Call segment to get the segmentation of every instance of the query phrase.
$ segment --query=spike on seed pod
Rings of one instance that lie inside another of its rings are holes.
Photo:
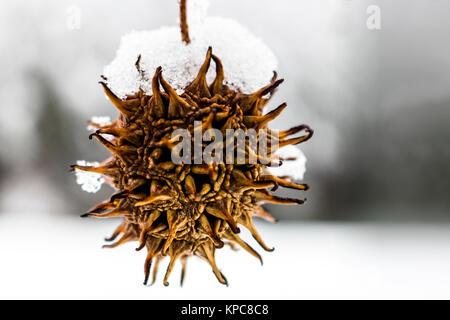
[[[231,163],[196,163],[193,155],[191,164],[171,162],[171,154],[178,140],[171,135],[177,129],[186,129],[193,138],[196,130],[217,129],[224,133],[226,129],[267,129],[270,122],[280,115],[288,105],[284,104],[264,115],[262,110],[275,90],[284,80],[276,80],[276,73],[268,85],[251,94],[245,94],[225,84],[226,72],[219,57],[213,54],[213,48],[209,47],[196,78],[179,95],[164,77],[164,70],[160,67],[155,70],[142,70],[141,55],[135,64],[141,74],[153,74],[151,96],[140,90],[135,96],[129,95],[123,100],[112,92],[105,81],[100,82],[107,96],[120,113],[119,119],[111,124],[95,126],[96,130],[91,136],[111,152],[111,158],[97,167],[74,165],[73,169],[101,174],[112,182],[117,191],[110,199],[92,208],[82,217],[120,217],[123,221],[106,241],[117,241],[103,247],[113,248],[130,241],[139,241],[136,250],[148,249],[144,267],[144,284],[148,284],[153,267],[151,283],[155,281],[159,264],[165,256],[169,256],[169,264],[163,282],[167,286],[174,264],[179,260],[182,264],[181,285],[185,278],[186,262],[189,257],[196,256],[208,262],[218,282],[228,285],[228,281],[216,265],[215,252],[226,244],[234,247],[239,246],[263,263],[260,254],[239,237],[240,226],[246,228],[265,251],[274,251],[266,245],[254,226],[253,217],[259,217],[272,222],[277,221],[260,206],[264,203],[291,204],[302,204],[304,200],[285,198],[273,195],[268,190],[284,187],[299,190],[307,190],[308,185],[295,183],[286,178],[276,177],[268,172],[267,167],[281,160],[273,156],[275,151],[271,149],[266,157],[257,156],[257,160],[269,160],[269,162],[238,163],[235,156]],[[280,147],[304,142],[312,136],[313,132],[308,126],[302,125],[279,133],[277,143]],[[190,40],[185,17],[181,16],[182,41],[189,45]],[[211,64],[215,65],[216,77],[209,85],[206,76]],[[245,160],[255,155],[251,149],[246,147],[243,151]],[[185,1],[181,1],[181,15],[186,11]],[[305,135],[295,138],[290,137],[303,131]],[[112,139],[104,139],[103,134],[111,135]],[[226,140],[217,142],[223,146],[227,145]],[[201,126],[196,129],[195,122],[200,122]],[[201,145],[202,152],[207,147]]]

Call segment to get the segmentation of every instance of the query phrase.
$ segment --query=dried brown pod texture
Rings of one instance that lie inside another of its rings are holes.
[[[112,248],[130,241],[138,241],[137,251],[146,248],[147,256],[144,265],[144,284],[148,283],[153,265],[152,283],[154,282],[160,261],[166,257],[170,259],[164,279],[165,286],[176,261],[180,260],[182,264],[182,282],[184,278],[187,257],[197,256],[208,262],[220,283],[227,284],[227,280],[215,263],[215,251],[227,244],[241,247],[262,262],[261,256],[239,236],[241,226],[248,229],[260,246],[267,251],[273,251],[264,242],[253,224],[253,217],[258,217],[274,222],[274,218],[261,207],[262,203],[291,204],[302,204],[304,200],[278,197],[269,192],[279,186],[304,191],[309,187],[270,174],[263,163],[248,163],[176,164],[171,161],[171,151],[175,143],[171,136],[175,129],[187,129],[194,137],[194,121],[201,121],[203,130],[215,128],[223,132],[227,129],[256,129],[267,128],[269,122],[276,118],[287,105],[284,104],[265,115],[261,112],[273,93],[283,80],[276,80],[276,73],[268,85],[251,94],[245,94],[231,89],[224,84],[225,74],[220,60],[210,48],[195,80],[179,95],[164,78],[162,68],[157,68],[152,79],[152,95],[145,94],[142,90],[121,100],[101,81],[106,94],[120,113],[119,119],[109,125],[101,126],[89,137],[96,139],[111,152],[111,157],[96,167],[71,166],[75,169],[103,174],[118,190],[110,199],[96,206],[83,216],[104,218],[121,216],[122,222],[107,241],[117,241],[104,247]],[[279,147],[304,142],[314,133],[307,125],[302,125],[282,132],[278,135]],[[216,76],[212,83],[207,83],[206,74],[211,64],[215,64]],[[113,139],[105,139],[104,134],[112,135]],[[139,58],[136,66],[141,73]],[[291,138],[293,134],[303,134],[299,137]],[[269,150],[269,157],[273,156],[274,150]],[[251,150],[245,149],[247,158]]]

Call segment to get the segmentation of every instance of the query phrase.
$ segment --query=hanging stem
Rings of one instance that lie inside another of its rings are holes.
[[[187,22],[187,14],[186,1],[188,0],[180,0],[180,24],[182,41],[188,44],[191,42],[189,36],[189,30]]]

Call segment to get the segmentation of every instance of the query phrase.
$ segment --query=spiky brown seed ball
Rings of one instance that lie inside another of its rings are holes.
[[[252,221],[255,216],[274,222],[273,217],[259,205],[263,203],[292,204],[302,204],[304,200],[278,197],[270,193],[269,189],[275,189],[279,186],[306,191],[308,185],[291,183],[287,178],[280,178],[270,174],[265,169],[266,165],[260,163],[176,164],[171,161],[171,153],[174,143],[171,139],[172,132],[177,129],[186,129],[193,135],[194,121],[202,121],[202,131],[211,128],[221,129],[225,138],[225,129],[256,129],[267,128],[267,124],[279,115],[286,105],[282,105],[265,115],[261,112],[274,91],[284,80],[276,80],[276,73],[270,84],[252,94],[243,94],[224,85],[224,73],[221,61],[209,49],[204,62],[196,78],[180,96],[164,79],[161,68],[157,69],[152,79],[152,95],[146,95],[142,90],[121,100],[101,81],[106,94],[121,113],[118,119],[110,125],[102,126],[96,125],[99,129],[89,137],[94,137],[113,154],[98,167],[71,166],[75,169],[99,173],[108,178],[118,190],[110,199],[94,207],[84,216],[97,217],[122,217],[123,221],[107,241],[113,241],[121,234],[120,240],[104,247],[112,248],[130,241],[139,241],[138,251],[146,247],[148,252],[144,267],[145,275],[144,285],[149,279],[151,266],[154,261],[152,278],[154,282],[159,263],[167,255],[170,259],[163,283],[168,286],[168,279],[176,261],[180,259],[182,263],[182,284],[187,258],[194,255],[208,262],[220,283],[227,284],[227,280],[216,265],[214,252],[226,243],[240,246],[262,262],[261,256],[238,236],[240,224],[248,229],[259,244],[267,251],[273,251],[263,242]],[[312,136],[313,131],[305,124],[279,133],[278,147],[304,142]],[[215,79],[209,86],[205,78],[212,59],[217,70]],[[144,78],[146,74],[140,67],[140,57],[135,65]],[[293,139],[289,136],[303,131],[304,135]],[[112,140],[105,139],[104,134],[114,136]],[[277,150],[269,150],[272,154]]]

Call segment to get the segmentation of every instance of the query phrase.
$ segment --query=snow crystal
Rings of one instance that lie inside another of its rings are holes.
[[[267,167],[270,173],[274,175],[279,177],[288,176],[295,180],[302,180],[306,169],[306,158],[302,151],[296,147],[291,145],[283,147],[276,151],[274,154],[284,160],[282,165],[278,167]]]
[[[102,126],[107,125],[112,123],[111,120],[112,119],[108,116],[93,116],[90,121],[90,122],[101,125]],[[96,131],[98,128],[95,127],[90,124],[87,126],[87,130],[90,131]]]
[[[76,182],[77,184],[81,185],[82,190],[91,193],[95,193],[100,190],[101,186],[105,181],[102,175],[97,173],[92,172],[88,172],[76,169],[75,168]],[[82,166],[97,166],[100,164],[97,162],[89,162],[82,160],[77,161],[77,165]]]
[[[147,93],[151,95],[151,80],[157,67],[162,67],[164,77],[178,93],[182,93],[184,88],[194,80],[205,58],[206,53],[209,46],[213,47],[213,53],[220,58],[223,64],[225,73],[225,81],[231,88],[247,93],[251,93],[268,84],[277,66],[277,60],[273,53],[263,42],[234,20],[217,17],[205,17],[208,1],[204,0],[188,1],[189,34],[191,41],[189,45],[182,42],[179,26],[164,27],[151,31],[134,31],[122,37],[120,46],[113,61],[104,68],[103,74],[107,79],[107,84],[114,93],[123,99],[128,94],[133,94],[141,88]],[[145,73],[144,78],[139,74],[134,63],[141,54],[140,67]],[[215,76],[214,63],[207,74],[207,82],[212,82]]]

